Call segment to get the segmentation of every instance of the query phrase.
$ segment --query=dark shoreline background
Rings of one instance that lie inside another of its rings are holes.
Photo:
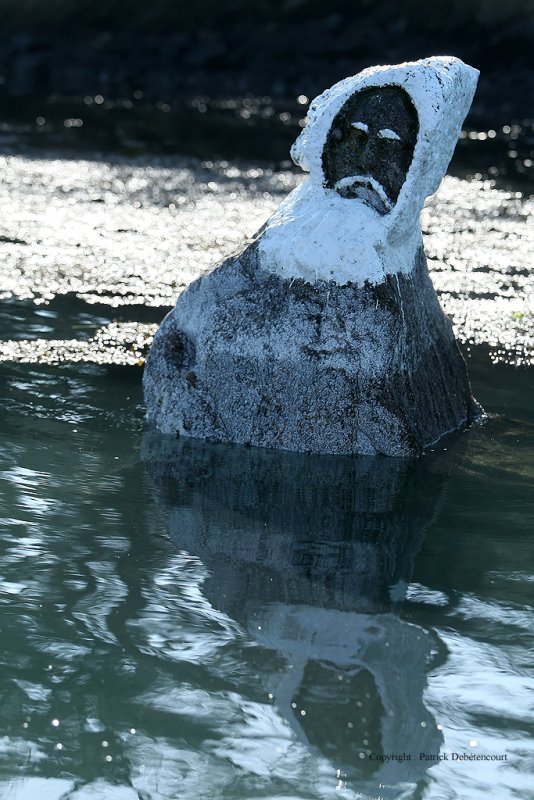
[[[0,148],[4,150],[26,143],[56,147],[97,148],[134,154],[144,152],[179,152],[206,158],[254,158],[282,163],[305,115],[309,100],[332,83],[373,63],[395,63],[443,53],[457,56],[481,70],[479,87],[456,158],[460,171],[463,153],[472,165],[474,151],[483,177],[505,176],[523,183],[531,177],[534,154],[534,0],[435,0],[431,3],[420,0],[334,0],[326,6],[322,0],[221,0],[199,0],[195,4],[169,0],[109,0],[105,5],[88,0],[3,0],[0,9]]]

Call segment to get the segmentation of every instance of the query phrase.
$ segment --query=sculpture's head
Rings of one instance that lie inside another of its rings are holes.
[[[454,57],[435,57],[398,65],[373,67],[337,83],[314,100],[309,109],[306,124],[291,150],[292,159],[310,176],[286,198],[261,231],[260,251],[264,268],[287,277],[301,277],[310,282],[333,280],[340,284],[382,281],[387,274],[406,273],[413,268],[422,245],[419,216],[426,197],[436,191],[446,171],[476,88],[478,71]]]
[[[311,103],[306,125],[291,150],[294,162],[309,172],[312,183],[349,200],[362,201],[383,215],[389,213],[391,229],[409,228],[418,223],[418,216],[426,197],[436,191],[449,163],[476,86],[478,71],[454,57],[435,57],[399,65],[372,67],[331,87]]]
[[[322,163],[326,186],[348,199],[359,198],[383,214],[390,210],[396,202],[412,161],[418,130],[418,119],[416,110],[408,93],[397,85],[377,88],[370,88],[354,93],[345,103],[335,117],[330,128],[322,154]]]

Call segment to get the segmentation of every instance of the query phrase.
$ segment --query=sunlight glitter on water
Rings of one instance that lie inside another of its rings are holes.
[[[62,297],[77,303],[90,327],[91,307],[104,304],[111,319],[118,309],[137,305],[166,311],[185,287],[252,236],[287,193],[301,180],[295,174],[228,162],[199,162],[192,159],[160,158],[148,163],[117,158],[108,162],[73,159],[44,159],[13,156],[0,158],[5,177],[0,187],[1,228],[0,233],[0,286],[2,296],[49,304]],[[451,316],[458,339],[465,344],[487,344],[493,360],[517,364],[534,361],[534,290],[530,256],[534,249],[534,200],[495,187],[492,182],[446,178],[436,196],[429,200],[421,218],[431,274],[445,311]],[[8,323],[1,333],[0,360],[64,362],[69,360],[135,364],[142,360],[155,327],[135,318],[98,332],[95,319],[92,338],[82,340],[75,329],[68,338],[57,337],[51,316],[44,337],[12,341]]]

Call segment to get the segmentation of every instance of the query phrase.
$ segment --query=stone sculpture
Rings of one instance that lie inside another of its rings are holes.
[[[311,103],[307,124],[292,148],[292,157],[310,176],[288,196],[249,245],[188,287],[158,330],[146,365],[144,384],[148,420],[165,433],[315,453],[417,455],[448,432],[468,424],[477,414],[464,362],[430,280],[423,250],[419,215],[425,199],[437,189],[449,163],[476,86],[478,72],[454,57],[438,57],[394,66],[370,68],[333,86]]]

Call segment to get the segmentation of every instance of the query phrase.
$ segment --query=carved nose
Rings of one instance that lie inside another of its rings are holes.
[[[368,137],[362,149],[361,159],[364,166],[368,167],[374,162],[376,154],[376,144],[372,138]]]

